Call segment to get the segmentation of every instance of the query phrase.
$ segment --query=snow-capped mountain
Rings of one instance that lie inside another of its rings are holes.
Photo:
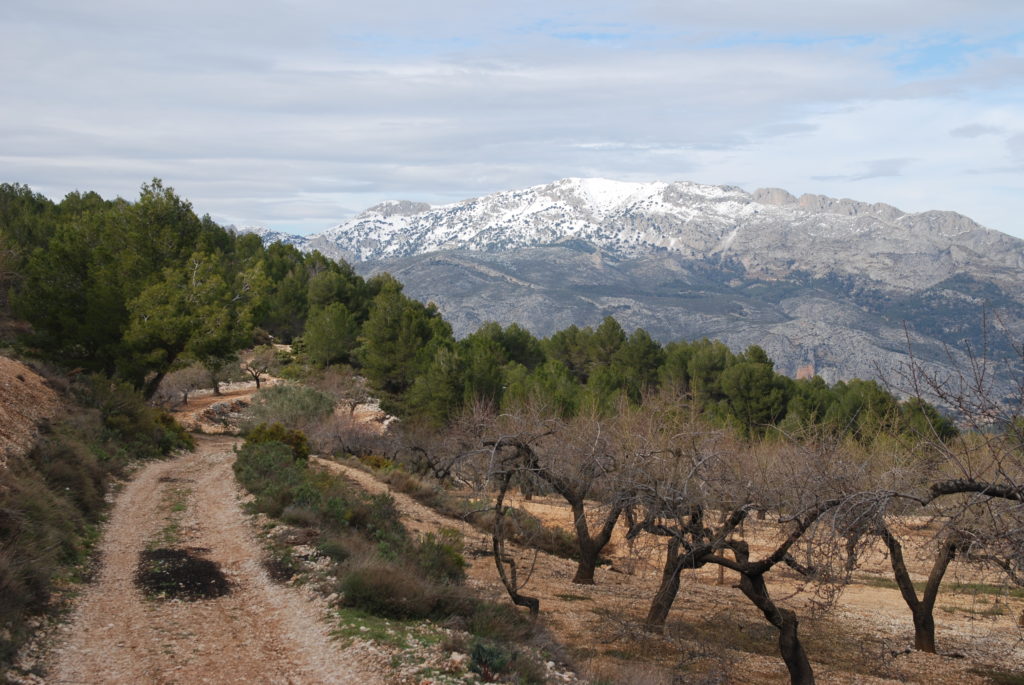
[[[632,183],[606,180],[568,178],[546,185],[503,192],[442,206],[408,202],[387,202],[370,208],[348,221],[308,238],[261,232],[265,240],[280,240],[355,262],[368,262],[447,250],[494,252],[581,240],[617,257],[631,258],[664,250],[689,259],[734,258],[750,272],[772,277],[798,270],[822,276],[836,271],[867,276],[897,287],[919,287],[934,284],[953,274],[967,273],[1017,282],[1024,262],[1023,242],[983,227],[955,212],[905,213],[891,206],[809,195],[797,198],[780,189],[760,189],[751,194],[735,187],[679,182]]]
[[[294,235],[276,231],[262,226],[240,226],[230,225],[225,228],[235,233],[249,233],[259,236],[264,243],[267,244],[278,242],[285,244],[294,245],[301,249],[306,249],[309,240],[304,236]]]
[[[830,380],[851,376],[876,377],[905,359],[906,325],[935,364],[947,363],[946,346],[982,345],[980,322],[984,313],[995,314],[1016,339],[1024,338],[1024,241],[990,230],[957,213],[945,211],[907,213],[890,206],[815,195],[794,196],[781,189],[762,189],[749,193],[737,187],[680,182],[633,183],[573,178],[439,206],[404,201],[383,203],[315,236],[285,238],[287,242],[352,262],[361,272],[392,271],[415,298],[436,301],[459,335],[469,333],[486,320],[522,323],[542,336],[571,324],[592,325],[611,313],[627,328],[641,326],[663,340],[717,336],[735,348],[760,343],[788,374],[810,367]],[[278,238],[265,231],[264,241]]]

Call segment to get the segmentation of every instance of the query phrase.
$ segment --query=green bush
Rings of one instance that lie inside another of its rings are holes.
[[[295,460],[307,460],[310,453],[308,442],[305,435],[301,431],[289,429],[279,423],[267,424],[262,422],[246,434],[246,443],[257,444],[272,442],[282,443],[290,447]]]
[[[238,481],[255,496],[254,509],[274,517],[282,517],[287,510],[290,519],[305,526],[315,524],[325,531],[336,532],[351,528],[359,530],[376,543],[381,554],[395,559],[411,548],[408,534],[401,522],[393,500],[387,493],[371,496],[354,490],[344,479],[326,472],[309,469],[306,462],[295,460],[292,448],[280,442],[247,442],[238,451],[234,469]]]
[[[479,675],[485,682],[494,682],[500,674],[505,672],[512,660],[513,655],[507,647],[479,640],[474,642],[471,653],[470,670]]]
[[[246,443],[239,451],[233,468],[239,482],[255,496],[254,509],[277,518],[294,501],[296,492],[306,483],[306,463],[294,460],[292,448],[280,442],[267,442],[254,444]]]
[[[163,411],[147,405],[141,393],[129,385],[94,374],[72,385],[72,394],[83,406],[98,410],[103,428],[102,440],[121,446],[135,458],[151,458],[165,456],[176,450],[194,448],[194,439],[169,415]]]

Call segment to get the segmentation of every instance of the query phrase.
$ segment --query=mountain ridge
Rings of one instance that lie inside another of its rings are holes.
[[[720,338],[734,348],[760,343],[789,375],[808,367],[832,381],[855,376],[882,378],[907,361],[907,336],[916,341],[926,361],[951,372],[967,360],[951,349],[969,346],[978,351],[988,344],[982,321],[989,314],[1015,339],[1024,338],[1024,241],[987,228],[956,212],[932,210],[910,214],[890,205],[808,194],[797,197],[780,188],[762,188],[749,193],[737,187],[681,182],[634,183],[596,179],[569,179],[438,206],[402,201],[381,203],[322,233],[304,238],[290,237],[292,244],[351,262],[363,274],[391,270],[415,298],[435,301],[460,336],[487,320],[523,324],[541,336],[570,324],[592,325],[611,313],[626,327],[643,327],[661,340],[702,337]],[[994,351],[1012,357],[1009,339]]]

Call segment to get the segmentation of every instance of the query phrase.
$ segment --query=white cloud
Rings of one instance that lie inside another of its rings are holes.
[[[1019,168],[1024,70],[1020,36],[1007,35],[1006,26],[1024,25],[1024,3],[938,0],[818,2],[594,3],[485,3],[449,0],[426,4],[385,0],[374,3],[189,2],[156,4],[101,0],[87,4],[42,0],[0,6],[0,57],[3,61],[0,147],[6,178],[55,196],[76,188],[132,197],[141,182],[158,175],[219,220],[309,231],[333,224],[351,211],[394,197],[440,202],[567,176],[597,175],[628,180],[677,179],[786,187],[794,192],[822,192],[916,209],[955,208],[995,228],[1024,236],[1021,184],[1009,170]]]

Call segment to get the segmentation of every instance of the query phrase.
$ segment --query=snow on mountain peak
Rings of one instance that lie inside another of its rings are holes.
[[[831,266],[847,257],[864,267],[901,277],[908,267],[902,261],[898,268],[888,254],[898,249],[913,253],[948,250],[961,234],[994,244],[1005,239],[949,212],[906,214],[889,206],[805,195],[798,200],[784,190],[760,190],[752,194],[734,186],[703,185],[691,182],[624,182],[600,178],[565,178],[546,185],[515,189],[439,206],[405,201],[382,202],[349,220],[312,237],[279,237],[271,232],[258,231],[266,242],[276,238],[304,249],[320,249],[326,255],[361,262],[412,256],[442,250],[498,252],[583,241],[626,259],[664,250],[695,260],[715,256],[738,259],[748,268],[770,273],[799,267],[810,273],[826,272]],[[1002,251],[1010,266],[1024,263],[1019,245]],[[863,265],[866,251],[876,255],[867,267]]]
[[[662,182],[647,183],[635,182],[628,182],[599,178],[566,178],[551,185],[565,187],[573,191],[576,196],[585,201],[595,214],[602,215],[635,201],[650,198],[663,192],[667,184]]]

